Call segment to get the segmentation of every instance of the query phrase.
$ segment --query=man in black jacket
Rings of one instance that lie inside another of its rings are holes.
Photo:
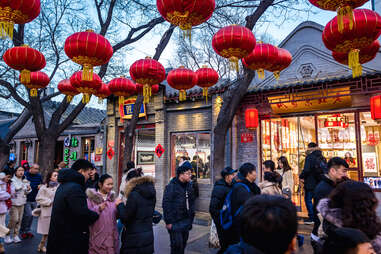
[[[324,175],[322,179],[315,189],[314,194],[314,211],[316,215],[317,213],[316,208],[320,200],[324,198],[327,198],[332,191],[336,186],[339,183],[346,180],[348,176],[347,174],[347,170],[349,167],[348,163],[344,159],[337,157],[333,157],[335,158],[330,159],[328,163],[328,172]],[[312,241],[319,241],[318,234],[318,230],[321,223],[318,217],[315,221],[313,230],[311,236]]]
[[[177,176],[171,180],[165,189],[162,204],[165,224],[170,236],[171,248],[171,254],[184,254],[185,249],[189,235],[190,229],[191,231],[195,213],[193,189],[190,182],[192,173],[190,168],[186,167],[184,165],[177,168],[176,173]]]
[[[230,191],[232,187],[232,181],[235,175],[236,171],[230,167],[226,167],[221,173],[222,179],[218,180],[215,184],[212,192],[210,204],[209,211],[216,227],[220,245],[220,249],[218,253],[224,253],[228,246],[224,236],[220,221],[220,210],[222,209],[225,199],[227,195]]]
[[[255,184],[256,176],[257,178],[256,168],[253,164],[249,163],[245,163],[240,167],[238,177],[236,177],[231,196],[231,214],[234,215],[245,203],[248,200],[252,197],[261,193],[260,188]],[[233,216],[233,222],[231,227],[225,232],[228,245],[237,244],[240,240],[240,214],[236,215],[238,216]],[[242,184],[246,185],[250,191],[247,190]]]
[[[305,194],[305,201],[306,207],[308,211],[308,220],[305,221],[305,224],[313,224],[315,217],[313,209],[313,205],[312,200],[314,195],[314,191],[317,185],[320,181],[324,172],[326,165],[326,160],[322,154],[322,152],[319,148],[316,143],[312,142],[308,144],[307,156],[305,162],[304,168],[302,172],[299,177],[304,184]]]
[[[85,191],[85,182],[89,177],[89,172],[93,165],[89,161],[82,159],[78,159],[73,165],[71,169],[63,169],[59,171],[58,181],[61,183],[56,192],[53,204],[51,220],[47,248],[47,254],[88,254],[89,236],[89,226],[95,222],[99,217],[97,213],[88,209]]]

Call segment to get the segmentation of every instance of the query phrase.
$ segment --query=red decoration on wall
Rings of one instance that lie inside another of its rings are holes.
[[[107,155],[110,161],[111,160],[112,160],[115,154],[115,152],[112,147],[109,147],[108,152],[107,150]]]
[[[78,71],[73,74],[70,79],[71,85],[76,88],[78,92],[83,93],[83,97],[82,102],[84,103],[88,103],[92,94],[96,94],[99,89],[101,88],[102,82],[101,78],[96,74],[92,72],[92,76],[91,80],[84,80],[82,79],[83,75],[82,71]]]
[[[57,88],[63,94],[67,96],[67,102],[70,103],[75,95],[79,94],[79,93],[75,87],[71,85],[70,79],[65,79],[61,81],[60,81]]]
[[[208,88],[213,86],[218,83],[219,77],[218,72],[211,68],[207,68],[209,67],[205,65],[203,67],[196,71],[197,79],[197,85],[203,89],[203,96],[206,97],[206,101],[208,97]]]
[[[245,120],[246,128],[249,129],[254,129],[258,127],[259,123],[258,110],[254,108],[250,109],[246,109],[245,114]]]
[[[159,158],[164,154],[165,150],[162,146],[161,144],[158,144],[156,148],[155,149],[155,153],[158,157]]]
[[[254,140],[254,134],[252,133],[241,133],[241,143],[252,143]]]
[[[256,46],[256,40],[254,35],[251,30],[245,27],[238,25],[231,25],[221,29],[213,36],[212,43],[213,48],[216,53],[221,56],[228,59],[236,69],[238,72],[238,61],[243,58],[249,55],[253,51]]]
[[[183,66],[182,66],[177,69],[173,70],[168,73],[167,80],[168,84],[173,88],[179,90],[179,101],[185,101],[187,96],[186,94],[186,90],[189,89],[193,88],[197,83],[197,77],[196,73],[189,69],[187,69]]]
[[[83,72],[82,79],[84,80],[91,81],[93,77],[93,67],[102,65],[108,63],[113,54],[113,49],[111,45],[107,39],[91,30],[88,30],[84,32],[77,32],[70,36],[66,39],[64,49],[67,56],[74,62],[82,66],[83,66]]]
[[[371,112],[371,116],[373,120],[377,121],[381,121],[381,95],[377,95],[372,97],[371,96],[370,104]]]

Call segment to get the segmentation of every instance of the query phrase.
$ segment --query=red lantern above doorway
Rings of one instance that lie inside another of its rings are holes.
[[[38,93],[38,89],[41,89],[47,87],[50,81],[50,79],[48,75],[43,72],[37,71],[39,72],[33,72],[29,75],[31,75],[30,79],[30,83],[24,85],[30,89],[30,96],[33,97],[37,97]]]
[[[243,58],[249,55],[253,51],[256,46],[256,40],[254,35],[251,30],[245,27],[238,25],[231,25],[221,29],[213,36],[212,43],[213,48],[216,53],[221,56],[228,59],[232,64],[238,72],[239,65],[238,61]]]
[[[129,97],[135,94],[136,94],[136,86],[134,82],[124,77],[120,77],[114,79],[109,82],[109,88],[112,94],[119,97],[119,103],[121,106],[124,102],[125,97]]]
[[[257,128],[259,124],[259,121],[258,110],[254,108],[250,108],[252,109],[246,109],[245,114],[245,122],[246,128],[252,130]]]
[[[197,79],[197,85],[203,89],[203,96],[206,97],[206,101],[208,97],[208,88],[213,86],[218,83],[219,77],[218,72],[211,68],[207,68],[209,67],[205,65],[203,67],[196,71]]]
[[[113,54],[113,49],[111,45],[107,39],[101,35],[97,34],[92,30],[88,30],[84,32],[77,32],[70,36],[66,39],[64,49],[67,56],[74,62],[82,66],[83,66],[83,80],[91,81],[93,77],[93,67],[102,65],[108,63]]]
[[[371,97],[370,104],[371,111],[371,115],[372,119],[379,122],[380,120],[381,122],[381,95],[378,95]]]
[[[189,69],[187,69],[183,66],[182,66],[177,69],[173,70],[168,73],[167,80],[168,84],[173,88],[179,90],[179,101],[185,101],[187,96],[186,94],[186,90],[189,89],[193,88],[197,83],[197,77],[196,73]]]
[[[101,78],[96,74],[94,73],[93,72],[91,80],[84,80],[82,79],[83,75],[82,71],[78,71],[71,76],[70,81],[72,86],[76,88],[78,92],[83,93],[82,103],[88,103],[92,94],[96,94],[99,89],[101,88],[102,82]]]
[[[75,87],[71,85],[70,79],[65,79],[61,81],[60,81],[57,88],[63,94],[67,96],[67,102],[69,103],[72,101],[73,97],[79,94],[79,93]]]
[[[24,24],[30,22],[36,18],[40,14],[40,10],[41,6],[40,0],[0,0],[0,37],[3,38],[9,37],[11,40],[13,37],[14,24]]]

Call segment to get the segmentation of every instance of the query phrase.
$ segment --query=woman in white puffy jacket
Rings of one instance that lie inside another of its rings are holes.
[[[11,243],[13,242],[18,243],[22,241],[19,237],[19,232],[23,216],[24,208],[25,203],[26,204],[27,200],[27,196],[31,191],[30,182],[24,178],[24,167],[20,167],[16,170],[15,174],[11,180],[12,182],[12,186],[15,191],[15,193],[11,200],[12,200],[12,206],[9,213],[10,216],[8,226],[10,230],[8,234],[5,239],[5,243]]]
[[[294,181],[293,176],[292,169],[289,164],[287,158],[283,156],[281,156],[278,160],[278,168],[277,172],[282,176],[282,188],[283,194],[284,194],[289,198],[291,198],[294,190]]]

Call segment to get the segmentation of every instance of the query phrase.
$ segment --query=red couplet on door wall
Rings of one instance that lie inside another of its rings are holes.
[[[162,156],[165,151],[165,150],[162,146],[161,144],[158,144],[155,150],[155,152],[159,159],[161,156]]]

